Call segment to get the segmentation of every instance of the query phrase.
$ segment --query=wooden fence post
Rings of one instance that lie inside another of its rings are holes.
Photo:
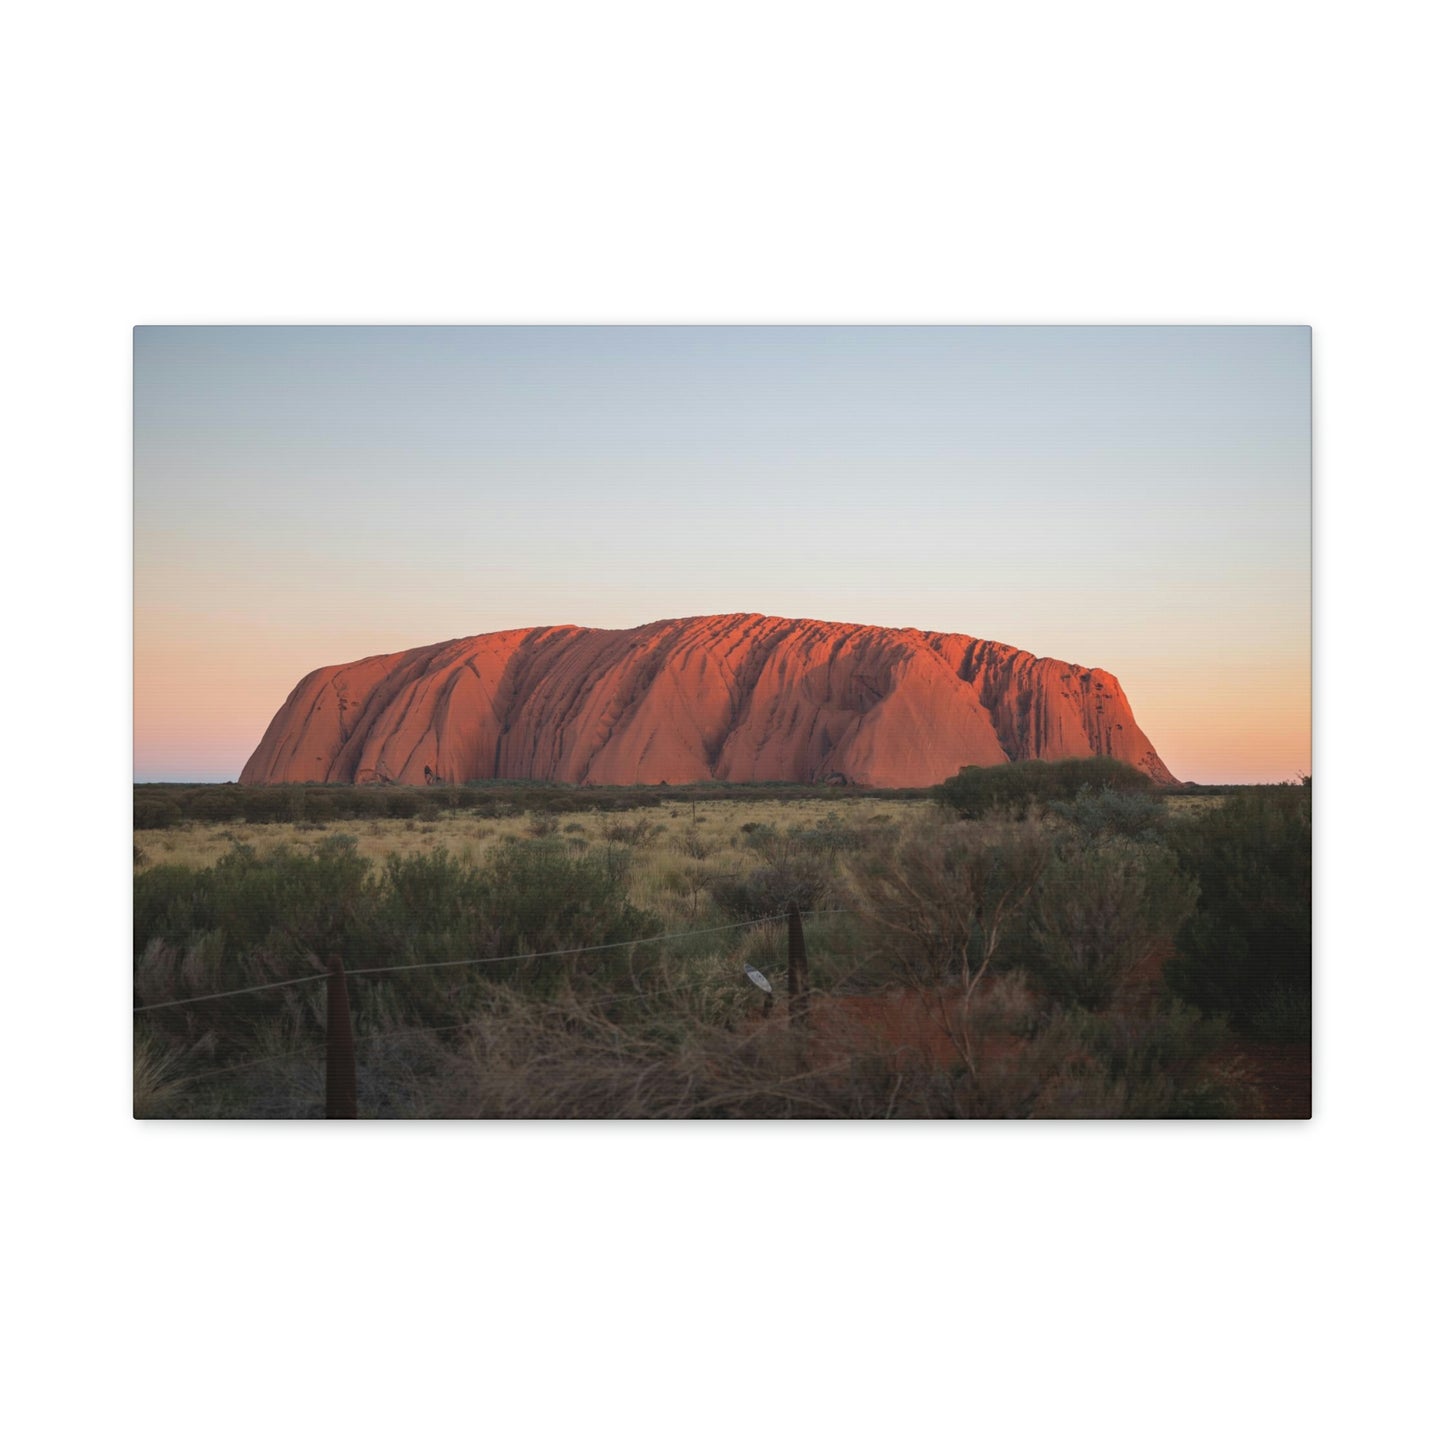
[[[341,959],[334,955],[328,958],[326,1069],[326,1118],[331,1119],[355,1119],[357,1115],[357,1099],[355,1055],[345,971]]]
[[[791,902],[788,911],[788,967],[789,1027],[802,1027],[806,1025],[810,998],[807,955],[801,915],[796,902]]]

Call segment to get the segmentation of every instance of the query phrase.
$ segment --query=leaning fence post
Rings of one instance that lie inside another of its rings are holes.
[[[795,900],[788,905],[788,971],[789,1027],[801,1027],[806,1024],[810,998],[807,955],[801,915]]]
[[[355,1119],[357,1115],[357,1101],[355,1055],[345,971],[341,959],[334,955],[328,958],[326,1069],[326,1118],[331,1119]]]

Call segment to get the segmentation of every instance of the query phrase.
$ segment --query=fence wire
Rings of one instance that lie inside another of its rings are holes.
[[[344,971],[346,977],[369,976],[431,968],[497,964],[576,955],[726,932],[786,920],[787,912],[715,926],[576,948],[482,958],[451,960]],[[622,1000],[650,1000],[695,991],[705,980],[690,980],[658,988],[625,990],[604,994],[587,994],[569,1001],[535,1000],[537,1008],[558,1011],[609,1004]],[[137,1006],[132,1013],[218,1000],[326,980],[330,974],[320,973],[243,988]],[[323,1041],[306,1047],[178,1077],[174,1082],[184,1088],[202,1081],[274,1063],[324,1052],[328,1045]],[[418,1026],[358,1036],[354,1042],[356,1047],[402,1037],[453,1032],[472,1026],[474,1019],[437,1026]],[[847,913],[846,908],[803,911],[799,916],[808,918]]]
[[[786,912],[703,929],[661,934],[639,939],[494,957],[438,961],[345,970],[347,978],[444,967],[476,966],[564,957],[718,933],[786,919]],[[330,976],[326,973],[318,973],[298,978],[275,981],[244,988],[135,1006],[134,1013],[234,997],[324,980]],[[841,908],[801,913],[804,918],[849,912]]]

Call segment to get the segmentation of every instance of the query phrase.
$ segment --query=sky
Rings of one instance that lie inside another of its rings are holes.
[[[1139,723],[1175,776],[1200,782],[1272,782],[1310,773],[1310,329],[1299,327],[698,327],[142,327],[135,330],[134,431],[135,775],[138,781],[234,780],[293,685],[313,667],[504,628],[567,623],[615,628],[706,613],[746,612],[965,633],[1117,674]]]

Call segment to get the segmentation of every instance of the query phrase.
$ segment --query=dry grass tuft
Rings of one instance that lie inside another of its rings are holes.
[[[179,1077],[181,1050],[164,1049],[148,1038],[140,1037],[135,1041],[133,1059],[133,1116],[138,1119],[152,1118],[181,1091],[184,1082]]]

